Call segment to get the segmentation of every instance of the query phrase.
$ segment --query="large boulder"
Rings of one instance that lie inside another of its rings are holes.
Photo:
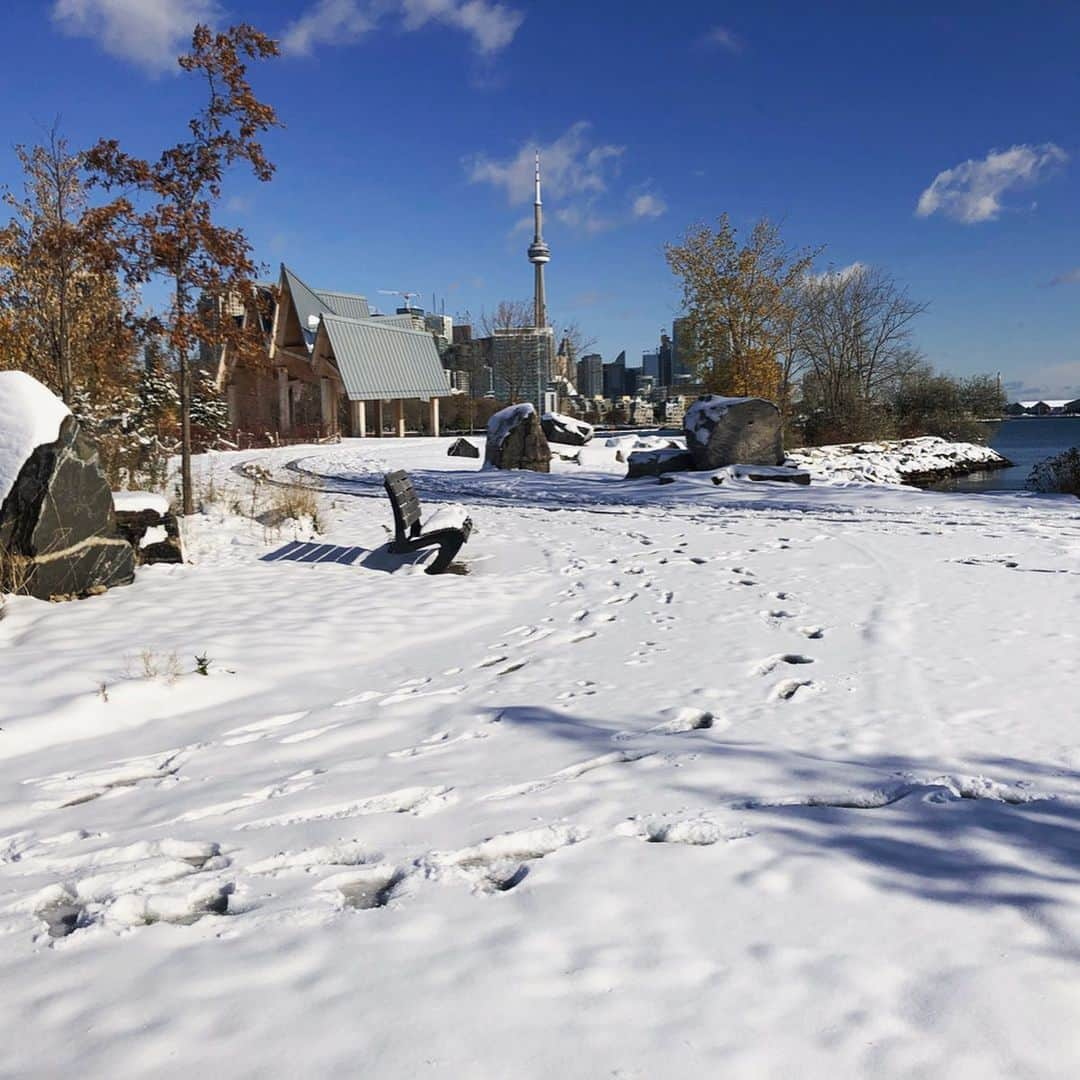
[[[0,372],[0,565],[8,579],[1,587],[46,599],[86,596],[113,586],[130,583],[134,579],[135,550],[117,530],[111,490],[99,466],[97,448],[63,404],[47,388],[22,371]]]
[[[535,407],[530,402],[510,406],[494,414],[488,423],[484,469],[521,469],[546,473],[550,471],[551,450],[546,439]]]
[[[696,470],[711,470],[734,464],[779,465],[784,459],[781,420],[778,408],[770,402],[760,398],[731,398],[714,395],[707,395],[700,398],[687,409],[684,420],[687,448],[693,456]]]
[[[449,447],[447,451],[448,456],[461,457],[466,457],[478,459],[480,456],[479,448],[462,437],[458,437]]]
[[[564,415],[550,412],[542,414],[541,421],[543,432],[549,443],[577,446],[584,446],[593,438],[594,430],[592,426],[586,422]]]
[[[695,461],[689,452],[680,448],[661,448],[631,452],[627,460],[628,468],[626,479],[660,476],[667,473],[693,470]]]

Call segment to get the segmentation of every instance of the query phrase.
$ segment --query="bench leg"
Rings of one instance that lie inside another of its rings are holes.
[[[438,556],[425,571],[428,574],[438,574],[444,572],[458,553],[465,542],[465,536],[451,536],[440,543]]]

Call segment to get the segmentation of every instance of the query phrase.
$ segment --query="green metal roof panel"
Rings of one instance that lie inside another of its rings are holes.
[[[354,319],[365,319],[370,317],[370,311],[366,298],[360,295],[333,291],[317,290],[316,295],[331,313]]]
[[[440,361],[433,338],[429,333],[386,325],[384,319],[355,320],[324,313],[323,322],[349,400],[423,399],[452,396],[448,376]]]

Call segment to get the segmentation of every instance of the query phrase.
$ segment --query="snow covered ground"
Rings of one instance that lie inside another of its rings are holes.
[[[371,440],[215,456],[200,463],[222,506],[246,503],[251,487],[231,469],[248,460],[281,476],[321,477],[323,531],[311,562],[264,558],[295,538],[218,509],[189,523],[190,565],[140,568],[135,586],[63,606],[16,597],[0,625],[0,1074],[7,1076],[466,1077],[1075,1077],[1080,1069],[1080,759],[1076,721],[1080,502],[1036,495],[946,495],[894,487],[815,483],[808,489],[680,474],[672,484],[622,480],[614,446],[597,441],[547,476],[482,472],[479,462],[445,457],[449,439]],[[477,526],[461,557],[470,573],[430,577],[381,551],[391,519],[379,472],[409,468],[426,505],[465,505]]]

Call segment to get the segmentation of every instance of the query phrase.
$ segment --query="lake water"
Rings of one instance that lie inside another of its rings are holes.
[[[971,492],[1024,489],[1027,478],[1036,463],[1069,448],[1080,447],[1080,417],[1011,418],[1002,422],[988,442],[991,447],[1014,463],[1010,468],[977,473],[933,485],[934,490],[967,491]]]

